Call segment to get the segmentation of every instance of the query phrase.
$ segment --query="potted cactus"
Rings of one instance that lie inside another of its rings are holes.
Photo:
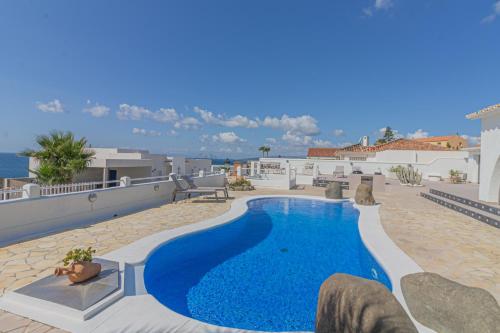
[[[93,258],[92,255],[97,251],[89,247],[87,249],[77,248],[69,251],[63,261],[65,267],[60,267],[56,268],[54,273],[56,276],[67,275],[71,283],[78,283],[86,281],[98,275],[101,270],[101,264],[92,262]]]

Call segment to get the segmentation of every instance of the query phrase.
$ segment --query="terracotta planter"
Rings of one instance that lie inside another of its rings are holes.
[[[78,283],[83,282],[92,278],[96,276],[100,273],[101,269],[101,264],[86,261],[84,262],[76,262],[72,264],[68,267],[60,267],[56,268],[54,273],[56,276],[67,275],[69,280],[73,283]]]

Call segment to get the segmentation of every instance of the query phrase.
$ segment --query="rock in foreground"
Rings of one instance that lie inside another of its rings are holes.
[[[328,184],[326,189],[325,192],[325,197],[329,199],[342,199],[343,197],[343,191],[341,183],[335,181]]]
[[[417,330],[411,320],[397,300],[387,288],[378,282],[344,274],[337,273],[331,276],[323,283],[320,289],[316,318],[316,333],[380,333],[384,332],[417,333]]]
[[[356,190],[355,197],[355,202],[360,205],[366,205],[370,206],[375,205],[375,200],[373,196],[372,189],[371,185],[361,183],[357,188]]]
[[[407,304],[413,317],[422,324],[440,333],[474,333],[478,332],[485,333],[500,333],[500,308],[494,297],[484,289],[469,287],[445,278],[437,274],[424,272],[407,275],[401,279],[401,287]]]

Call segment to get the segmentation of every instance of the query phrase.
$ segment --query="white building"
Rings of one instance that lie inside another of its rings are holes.
[[[374,146],[359,144],[343,148],[309,148],[308,158],[261,158],[259,168],[266,169],[285,169],[288,165],[296,171],[296,184],[312,184],[317,175],[331,175],[342,171],[346,176],[357,169],[365,174],[380,173],[392,178],[396,176],[390,172],[391,167],[411,165],[423,173],[423,179],[448,179],[451,168],[467,175],[468,181],[477,181],[477,166],[469,162],[470,152],[463,150],[454,150],[413,140],[399,139],[389,143]]]
[[[465,116],[469,119],[481,119],[481,123],[480,174],[479,199],[483,201],[500,203],[500,104],[496,104]]]
[[[210,171],[211,165],[211,160],[207,159],[189,159],[182,157],[169,157],[159,154],[152,154],[145,150],[114,148],[89,148],[95,154],[86,170],[82,173],[75,176],[73,182],[77,183],[84,182],[111,182],[116,181],[125,176],[132,178],[139,178],[167,176],[172,172],[176,172],[180,175],[192,174],[197,173],[201,170]],[[29,166],[30,170],[36,169],[38,164],[36,159],[30,157]],[[118,185],[116,183],[109,183],[106,187]],[[30,172],[30,177],[36,176]]]

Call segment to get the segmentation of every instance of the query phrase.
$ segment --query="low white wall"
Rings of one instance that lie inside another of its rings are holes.
[[[134,185],[127,187],[119,187],[30,199],[22,199],[7,201],[0,201],[0,247],[25,239],[37,237],[46,234],[79,226],[86,225],[137,211],[171,202],[175,185],[172,181],[161,181],[151,183]],[[224,175],[214,175],[194,179],[195,184],[199,186],[224,186]],[[89,201],[89,196],[92,192],[98,196],[94,203]]]
[[[318,168],[320,174],[332,174],[337,166],[343,166],[345,175],[351,174],[354,168],[359,168],[364,174],[372,174],[379,171],[387,177],[394,178],[393,174],[389,172],[390,167],[401,165],[406,166],[408,162],[384,162],[362,161],[334,160],[316,159],[269,159],[261,160],[279,162],[283,164],[288,163],[297,170],[297,184],[304,185],[312,184],[312,176],[307,175],[303,175],[305,163],[314,163],[314,169]],[[449,153],[455,153],[455,157],[446,157],[436,158],[427,163],[411,163],[413,167],[423,173],[423,178],[428,179],[428,174],[437,174],[444,178],[449,178],[449,173],[450,169],[458,170],[464,173],[475,172],[468,167],[468,160],[464,156],[469,153],[453,151]],[[469,179],[475,179],[473,174]]]
[[[290,175],[280,175],[270,174],[268,175],[262,175],[262,178],[247,178],[251,183],[254,186],[258,188],[261,187],[266,188],[270,188],[289,189],[296,185],[290,181]]]

